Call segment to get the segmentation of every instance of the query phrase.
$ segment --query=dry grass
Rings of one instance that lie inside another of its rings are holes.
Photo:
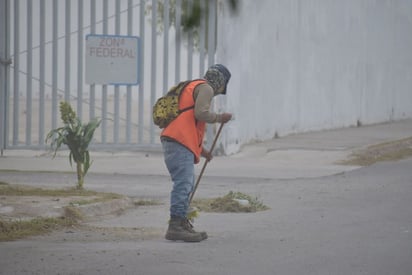
[[[228,212],[234,213],[247,212],[253,212],[262,211],[270,209],[260,201],[257,197],[253,197],[239,192],[230,191],[226,196],[210,199],[196,199],[192,202],[192,206],[195,207],[201,211],[208,212],[221,212],[219,213]],[[247,200],[249,203],[245,205],[240,204],[238,200]]]
[[[159,201],[151,199],[142,199],[134,201],[134,205],[137,206],[152,206],[159,205],[163,204]]]
[[[45,234],[49,232],[78,224],[80,217],[73,212],[72,210],[66,209],[65,216],[57,218],[41,218],[41,217],[29,220],[8,221],[0,220],[0,242],[5,241],[10,241],[32,236]]]
[[[382,161],[393,161],[402,159],[407,158],[412,156],[412,137],[403,139],[374,145],[373,145],[366,148],[353,153],[348,160],[341,161],[339,164],[352,165],[362,166],[366,166]]]
[[[120,198],[123,196],[113,193],[107,193],[81,189],[74,188],[66,189],[46,189],[26,186],[20,185],[12,185],[2,182],[0,185],[0,195],[9,196],[31,196],[54,197],[68,197],[75,196],[90,197],[94,197],[91,199],[87,199],[75,202],[72,202],[80,205],[97,202]]]
[[[45,217],[39,217],[32,219],[11,220],[7,219],[0,219],[0,241],[10,241],[32,236],[45,234],[51,232],[51,231],[73,226],[79,224],[83,217],[77,208],[71,205],[82,205],[91,203],[108,201],[114,199],[120,198],[123,196],[112,193],[105,193],[86,190],[72,189],[47,189],[37,188],[19,185],[11,185],[4,182],[0,182],[0,196],[28,196],[51,197],[69,197],[74,196],[79,197],[84,197],[84,200],[72,201],[70,205],[65,207],[63,216],[55,218]]]

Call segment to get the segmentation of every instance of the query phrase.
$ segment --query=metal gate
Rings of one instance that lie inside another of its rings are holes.
[[[59,104],[62,100],[70,102],[80,119],[84,122],[96,117],[102,118],[102,124],[94,135],[93,148],[112,149],[147,149],[159,147],[158,137],[159,131],[151,120],[151,107],[156,99],[172,85],[182,80],[201,77],[207,67],[214,63],[216,36],[216,0],[203,1],[195,0],[64,0],[0,0],[0,149],[45,149],[49,146],[45,141],[45,137],[50,130],[61,126]],[[118,35],[136,36],[140,37],[139,76],[140,81],[138,85],[85,85],[84,80],[85,69],[84,62],[85,36],[89,34]],[[200,5],[203,11],[199,27],[185,32],[181,26],[181,19],[194,4]]]

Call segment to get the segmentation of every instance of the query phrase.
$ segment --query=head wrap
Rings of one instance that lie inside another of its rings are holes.
[[[222,94],[226,94],[226,91],[227,85],[230,79],[231,75],[229,71],[224,65],[220,64],[215,64],[210,67],[207,71],[204,77],[207,81],[212,87],[215,93],[216,94],[221,87],[224,87]]]

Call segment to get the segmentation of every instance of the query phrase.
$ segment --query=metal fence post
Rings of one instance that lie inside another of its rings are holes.
[[[9,55],[9,49],[8,45],[9,41],[8,36],[8,32],[9,22],[10,18],[8,14],[9,8],[9,0],[0,0],[0,65],[0,152],[2,157],[3,151],[6,147],[7,134],[7,110],[8,88],[8,69],[11,62]]]
[[[208,67],[209,67],[214,64],[215,60],[216,35],[217,17],[217,4],[216,0],[210,0],[208,3],[208,58]],[[206,133],[206,147],[210,147],[212,141],[214,137],[213,131],[213,127],[208,127]]]

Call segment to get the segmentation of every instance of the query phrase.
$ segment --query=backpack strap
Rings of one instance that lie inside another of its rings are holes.
[[[194,105],[187,107],[181,110],[179,110],[179,114],[180,114],[187,111],[191,109],[194,109]]]
[[[202,80],[204,79],[197,79],[193,80],[189,80],[184,82],[183,86],[179,95],[179,101],[182,94],[186,88],[190,83],[194,81]],[[179,109],[179,114],[180,114],[189,110],[194,109],[195,105],[193,105],[188,107],[187,107],[180,110]],[[194,92],[193,94],[193,100],[195,103]],[[200,83],[194,87],[194,89],[199,85],[203,83]]]

